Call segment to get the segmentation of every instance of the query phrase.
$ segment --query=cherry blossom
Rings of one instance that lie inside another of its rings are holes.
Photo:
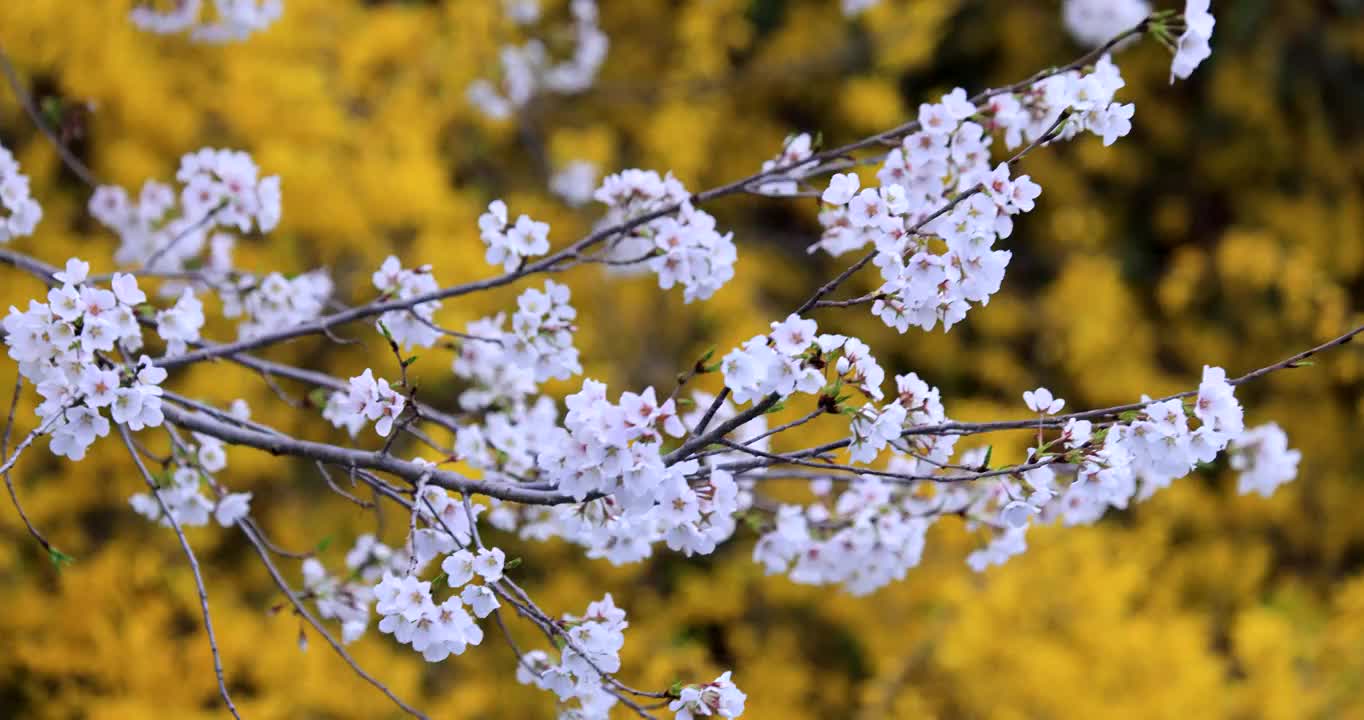
[[[14,238],[32,235],[43,214],[41,206],[31,197],[28,177],[20,172],[20,167],[11,152],[0,144],[0,206],[5,211],[0,216],[0,244],[7,243]]]

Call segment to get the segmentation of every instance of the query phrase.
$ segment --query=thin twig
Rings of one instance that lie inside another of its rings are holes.
[[[276,585],[285,595],[300,616],[320,634],[340,657],[346,662],[357,675],[378,689],[394,703],[407,713],[422,720],[429,720],[425,714],[411,706],[398,697],[384,684],[360,667],[352,657],[300,600],[282,576],[260,540],[254,533],[249,525],[239,522],[238,526],[257,552]]]
[[[10,470],[6,468],[1,474],[13,504],[31,536],[38,542],[49,555],[53,555],[54,547],[31,522],[18,498],[17,493],[12,481]],[[23,385],[23,376],[17,376],[9,411],[3,433],[0,437],[0,458],[5,457],[8,451],[8,446]]]
[[[130,434],[125,425],[117,424],[118,430],[128,450],[152,495],[157,501],[163,515],[178,538],[181,548],[189,563],[197,589],[202,616],[208,639],[215,673],[220,694],[228,710],[237,720],[241,718],[229,694],[224,677],[223,669],[209,610],[207,594],[196,557],[179,523],[162,497],[158,485],[144,464],[133,443]]]
[[[31,95],[24,88],[13,65],[1,46],[0,49],[0,73],[4,74],[14,94],[33,123],[50,142],[57,152],[64,165],[84,183],[92,188],[98,187],[100,183],[88,167],[67,148],[53,129],[48,126],[34,102]]]

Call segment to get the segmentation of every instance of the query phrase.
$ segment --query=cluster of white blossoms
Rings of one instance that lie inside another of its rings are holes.
[[[1080,44],[1090,47],[1098,47],[1119,34],[1136,26],[1149,14],[1151,7],[1147,0],[1065,0],[1062,11],[1063,23],[1066,29]]]
[[[260,177],[258,168],[245,152],[205,148],[182,157],[176,179],[183,185],[178,194],[171,186],[151,180],[145,182],[135,204],[125,190],[116,186],[99,186],[92,195],[88,208],[93,216],[120,236],[121,246],[114,256],[117,263],[144,265],[150,269],[168,271],[181,270],[211,246],[208,269],[217,277],[230,270],[231,235],[213,232],[219,228],[268,233],[277,225],[282,213],[279,176]]]
[[[689,192],[670,174],[660,177],[657,172],[629,169],[606,177],[594,194],[595,199],[609,207],[604,223],[617,223],[653,213],[670,206],[680,205],[678,212],[657,218],[633,228],[626,236],[613,242],[609,249],[612,260],[621,264],[631,264],[647,260],[647,267],[658,276],[660,288],[667,290],[677,284],[683,285],[685,302],[707,299],[734,276],[733,266],[738,256],[732,233],[719,234],[713,216],[692,206]]]
[[[482,423],[462,426],[457,435],[455,451],[458,459],[482,471],[484,479],[511,482],[532,478],[554,481],[558,489],[587,501],[578,505],[517,508],[494,501],[489,518],[494,527],[537,541],[558,537],[587,548],[587,555],[623,565],[650,557],[653,545],[662,542],[679,552],[708,554],[736,530],[735,514],[751,505],[751,497],[726,471],[703,471],[695,461],[666,468],[660,452],[663,435],[681,436],[685,429],[671,399],[659,404],[652,387],[639,394],[625,392],[617,405],[607,402],[603,384],[587,379],[581,392],[568,398],[569,414],[561,426],[556,405],[543,395],[530,405],[517,401],[507,409],[487,413]],[[744,440],[762,433],[761,421],[745,427]],[[727,405],[717,422],[734,413]],[[695,410],[687,422],[698,422],[700,410]],[[758,450],[767,447],[761,439],[751,446]],[[698,403],[711,400],[698,395]]]
[[[799,181],[815,169],[817,162],[809,159],[813,156],[813,141],[809,133],[801,133],[787,138],[780,154],[773,159],[764,162],[761,169],[763,174],[773,174],[756,187],[756,193],[777,197],[793,195],[798,189]],[[774,172],[780,168],[790,168],[781,172]]]
[[[541,40],[533,38],[521,46],[505,45],[500,50],[501,79],[496,84],[486,79],[480,79],[471,84],[467,91],[467,99],[485,115],[493,119],[505,119],[529,102],[538,92],[545,91],[561,94],[574,94],[591,87],[606,56],[609,40],[598,24],[598,12],[595,0],[572,0],[569,6],[572,17],[573,48],[566,59],[557,62],[551,59],[549,50]],[[527,25],[539,19],[538,5],[533,13],[527,11],[525,2],[509,7],[509,14],[517,24]]]
[[[386,438],[392,431],[393,425],[406,407],[406,398],[392,388],[385,378],[374,379],[372,370],[367,368],[360,376],[350,378],[347,391],[331,393],[322,416],[338,428],[345,428],[351,436],[355,436],[367,423],[374,422],[375,433]]]
[[[6,243],[17,237],[25,237],[31,235],[42,218],[42,207],[31,197],[28,177],[20,172],[20,166],[10,151],[0,144],[0,207],[5,211],[0,216],[0,244]]]
[[[404,552],[396,554],[374,543],[368,543],[366,550],[373,558],[362,557],[358,547],[347,558],[348,567],[364,567],[372,562],[367,577],[382,576],[373,589],[376,613],[380,616],[379,629],[422,654],[428,662],[439,662],[449,656],[462,654],[468,646],[481,644],[485,634],[472,617],[484,618],[500,607],[493,586],[502,579],[506,555],[500,548],[481,548],[471,552],[472,530],[471,519],[459,500],[440,489],[425,488],[415,509],[414,526],[418,518],[426,525],[413,533]],[[425,566],[439,555],[445,555],[440,565],[442,572],[435,582],[419,580]],[[453,592],[444,601],[436,602],[433,586],[438,581]],[[482,584],[471,583],[476,577],[482,579]]]
[[[608,718],[617,700],[609,691],[602,673],[615,673],[621,668],[619,653],[624,643],[624,631],[628,626],[625,611],[617,607],[609,593],[601,600],[589,604],[584,617],[565,615],[560,626],[566,628],[564,646],[560,650],[559,662],[553,663],[545,651],[533,650],[521,656],[516,676],[519,682],[555,693],[562,703],[577,702],[576,706],[561,708],[560,718]]]
[[[670,702],[669,709],[676,713],[675,720],[693,720],[706,717],[737,718],[743,714],[747,697],[731,680],[732,671],[727,671],[711,682],[700,685],[690,685],[682,688],[677,699]]]
[[[465,333],[468,337],[460,341],[458,351],[452,363],[452,373],[466,383],[466,388],[460,393],[459,402],[463,409],[472,411],[488,408],[498,404],[515,406],[524,398],[535,393],[538,388],[534,368],[521,366],[512,360],[506,349],[506,319],[503,313],[490,318],[484,318],[467,324]]]
[[[253,33],[264,30],[280,18],[283,12],[283,0],[213,0],[214,12],[211,20],[203,17],[204,0],[176,0],[171,10],[161,11],[149,5],[139,5],[130,12],[130,20],[140,29],[158,34],[176,34],[188,31],[193,40],[209,43],[224,43],[244,40]]]
[[[1275,423],[1267,423],[1247,430],[1234,440],[1230,455],[1230,466],[1239,471],[1238,490],[1241,494],[1256,493],[1268,498],[1281,485],[1296,478],[1301,451],[1289,449],[1287,437],[1283,430]]]
[[[196,296],[192,288],[185,287],[173,306],[157,311],[155,318],[158,335],[167,343],[166,355],[171,356],[183,354],[190,344],[200,341],[200,332],[205,323],[202,303]]]
[[[770,572],[783,572],[799,583],[839,584],[853,594],[865,594],[900,578],[920,561],[925,531],[939,518],[957,514],[990,533],[988,544],[968,555],[967,564],[979,571],[1026,551],[1026,530],[1033,522],[1094,523],[1110,508],[1126,508],[1131,502],[1144,500],[1227,451],[1233,468],[1241,471],[1240,491],[1266,494],[1295,475],[1299,454],[1288,449],[1283,433],[1275,424],[1244,431],[1242,409],[1222,368],[1206,367],[1196,397],[1188,406],[1178,398],[1151,402],[1102,428],[1083,418],[1066,418],[1055,438],[1043,443],[1040,424],[1038,446],[1030,451],[1026,465],[990,473],[988,453],[977,447],[952,460],[956,436],[931,431],[948,422],[937,391],[912,374],[896,377],[897,395],[883,408],[871,403],[853,412],[849,450],[853,462],[872,462],[889,446],[892,454],[885,471],[870,471],[850,478],[848,488],[829,503],[778,506],[753,555]],[[772,336],[747,343],[765,355],[801,357],[794,349],[778,350],[791,335],[809,346],[815,327],[791,320],[775,325]],[[1026,405],[1044,419],[1061,411],[1066,402],[1043,387],[1023,394]],[[833,363],[845,383],[863,348],[850,349],[844,343],[845,357]],[[832,477],[812,481],[809,488],[819,499],[828,496]],[[865,377],[880,382],[873,360],[862,359]],[[783,399],[798,390],[789,386],[775,392]],[[863,387],[868,398],[881,396]]]
[[[859,390],[870,398],[882,398],[880,387],[885,375],[862,341],[842,335],[818,334],[815,321],[792,314],[783,321],[771,323],[771,333],[753,337],[724,356],[720,366],[734,402],[741,404],[772,394],[783,397],[797,393],[814,394],[821,392],[831,380],[825,376],[831,369],[837,381]]]
[[[373,591],[376,598],[375,612],[381,616],[378,626],[382,632],[393,635],[398,642],[409,645],[429,662],[438,662],[452,655],[460,655],[471,645],[479,645],[485,634],[465,608],[461,595],[453,594],[439,604],[434,601],[430,581],[419,581],[415,575],[396,576],[387,573]]]
[[[573,345],[574,322],[577,311],[569,304],[570,291],[567,286],[547,280],[543,290],[532,288],[526,290],[517,298],[517,309],[511,318],[512,331],[503,338],[502,344],[509,358],[521,367],[532,370],[536,383],[550,379],[565,379],[582,372],[577,349]]]
[[[224,443],[217,438],[196,433],[192,443],[177,449],[173,455],[174,467],[160,482],[156,494],[161,501],[149,493],[134,494],[128,501],[136,513],[163,526],[170,526],[172,520],[181,527],[197,527],[206,525],[212,519],[222,527],[229,527],[249,515],[252,492],[235,493],[219,492],[216,502],[205,495],[206,475],[226,469],[227,459]],[[162,509],[163,502],[170,517]]]
[[[376,328],[399,345],[405,347],[431,347],[442,336],[433,323],[434,314],[442,306],[440,301],[433,300],[414,304],[408,309],[390,311],[382,314],[376,322]],[[424,295],[440,289],[428,264],[414,269],[405,269],[396,256],[389,256],[371,277],[374,287],[380,291],[380,301],[405,300]]]
[[[1177,79],[1187,79],[1198,66],[1211,55],[1210,42],[1216,20],[1209,10],[1210,0],[1187,0],[1183,15],[1185,30],[1177,40],[1175,56],[1172,61],[1170,83]]]
[[[595,494],[610,494],[618,511],[625,514],[642,514],[650,510],[662,495],[669,481],[686,479],[683,464],[665,467],[660,451],[664,435],[679,437],[686,433],[672,399],[659,404],[651,387],[640,394],[625,392],[616,405],[607,400],[605,384],[590,379],[584,381],[582,389],[566,398],[567,411],[561,428],[555,428],[549,442],[538,450],[536,463],[548,480],[554,481],[560,491],[581,500]]]
[[[921,561],[925,532],[938,515],[953,513],[968,504],[965,490],[952,489],[924,498],[921,490],[901,489],[873,474],[856,478],[829,506],[821,502],[807,506],[783,505],[777,510],[772,529],[761,537],[754,550],[754,557],[769,573],[786,572],[796,582],[807,584],[840,584],[851,594],[864,595],[901,578]],[[881,409],[869,404],[852,416],[852,454],[855,461],[861,458],[875,459],[888,444],[892,450],[887,472],[901,476],[926,476],[939,471],[951,460],[957,437],[952,435],[916,434],[913,430],[947,422],[939,391],[912,373],[896,377],[897,395]],[[831,481],[824,479],[811,482],[811,490],[821,499],[829,494]],[[871,429],[857,427],[872,415]]]
[[[304,594],[313,600],[321,617],[341,622],[342,642],[347,644],[361,638],[368,627],[371,607],[374,602],[374,585],[385,573],[397,573],[409,562],[406,553],[397,553],[370,534],[361,534],[345,557],[346,572],[344,576],[331,575],[319,559],[311,557],[303,561],[302,568]]]
[[[37,388],[44,401],[37,408],[40,424],[50,436],[52,453],[76,461],[82,459],[91,443],[110,432],[109,420],[102,414],[107,408],[109,418],[134,430],[161,425],[162,382],[167,374],[144,355],[136,365],[123,365],[114,356],[118,351],[134,352],[142,347],[142,335],[135,311],[147,298],[132,275],[115,274],[111,290],[85,283],[90,265],[74,257],[54,279],[62,284],[49,290],[47,304],[31,300],[27,312],[11,306],[3,324],[9,356],[18,362],[20,374]]]
[[[899,148],[891,150],[877,176],[881,187],[860,189],[860,179],[855,174],[838,174],[832,178],[821,199],[831,207],[819,215],[826,232],[811,250],[822,249],[836,256],[872,244],[884,284],[876,293],[871,312],[902,333],[913,325],[929,331],[940,323],[945,331],[964,318],[973,303],[986,304],[1001,284],[1012,253],[994,249],[995,242],[1012,234],[1012,215],[1030,211],[1041,190],[1027,175],[1012,177],[1007,163],[991,164],[992,131],[1002,131],[1008,148],[1038,140],[1054,129],[1062,139],[1085,130],[1103,137],[1106,145],[1131,130],[1132,106],[1111,101],[1124,80],[1105,55],[1087,75],[1072,71],[1047,78],[1020,93],[997,95],[978,108],[959,87],[937,103],[920,105],[920,130],[906,137]],[[947,249],[938,253],[930,241],[940,239]]]
[[[507,207],[502,200],[494,200],[478,220],[481,238],[487,246],[486,257],[487,262],[494,265],[502,265],[505,271],[512,272],[527,259],[544,255],[549,251],[550,246],[548,238],[550,227],[547,223],[535,221],[525,214],[520,215],[514,224],[509,224]]]
[[[211,218],[215,225],[234,228],[243,233],[252,231],[253,225],[262,233],[270,233],[281,219],[280,179],[276,175],[260,177],[258,168],[247,152],[205,148],[183,156],[176,177],[183,186],[179,197],[185,214],[194,218]]]
[[[238,326],[238,339],[249,339],[263,336],[314,320],[322,315],[335,287],[329,275],[324,270],[315,270],[289,278],[278,272],[272,272],[260,280],[248,274],[239,275],[234,281],[220,283],[215,286],[222,303],[223,316],[229,318],[243,317]]]

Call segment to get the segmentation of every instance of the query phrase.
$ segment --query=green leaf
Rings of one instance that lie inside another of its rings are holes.
[[[321,539],[315,547],[315,553],[319,554],[325,551],[329,546],[332,540],[332,536],[328,535]]]
[[[1129,410],[1119,414],[1119,419],[1125,422],[1130,422],[1136,420],[1140,415],[1140,411],[1134,410]]]
[[[318,387],[309,392],[307,396],[307,400],[313,407],[320,408],[325,408],[330,398],[330,392],[326,388]]]
[[[504,569],[507,570],[513,569],[520,566],[523,562],[523,558],[519,557],[514,557],[504,563]]]
[[[990,465],[993,449],[993,445],[987,446],[985,456],[982,461],[980,467],[986,470],[990,469]]]
[[[74,563],[75,559],[71,556],[64,553],[55,547],[49,545],[48,550],[49,558],[58,571],[62,570],[64,566]]]

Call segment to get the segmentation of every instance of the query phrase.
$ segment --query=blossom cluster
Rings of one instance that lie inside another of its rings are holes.
[[[861,340],[840,335],[818,333],[815,321],[792,314],[783,321],[771,323],[771,333],[753,337],[724,356],[720,366],[726,386],[735,402],[740,404],[772,394],[783,397],[798,393],[815,394],[826,388],[826,371],[832,369],[838,381],[859,390],[869,397],[882,398],[880,387],[885,374]]]
[[[827,503],[832,477],[810,481],[810,490],[821,500],[808,506],[784,504],[773,512],[771,524],[754,548],[754,558],[770,572],[786,572],[794,582],[841,585],[854,594],[868,593],[898,578],[920,561],[925,530],[944,515],[959,515],[990,533],[988,544],[968,555],[967,564],[979,571],[1026,551],[1026,531],[1033,522],[1094,523],[1110,508],[1126,508],[1131,502],[1143,500],[1226,451],[1232,468],[1241,471],[1240,491],[1266,494],[1295,475],[1299,454],[1288,449],[1282,430],[1271,424],[1244,431],[1243,410],[1222,368],[1206,367],[1195,399],[1187,406],[1178,398],[1154,401],[1102,428],[1083,418],[1066,418],[1056,438],[1031,450],[1026,464],[1010,472],[987,473],[989,456],[981,447],[966,451],[953,463],[955,436],[922,431],[947,422],[938,392],[913,374],[897,377],[897,396],[883,408],[872,403],[853,413],[850,453],[854,462],[870,462],[889,446],[892,454],[885,471],[870,471],[850,478],[847,489]],[[1025,403],[1042,417],[1060,412],[1065,402],[1043,387],[1025,394]]]
[[[335,287],[329,275],[324,270],[315,270],[287,278],[279,272],[273,272],[260,279],[248,274],[239,275],[235,280],[215,285],[222,303],[222,315],[229,318],[243,317],[238,326],[238,339],[256,338],[314,320],[322,315]]]
[[[707,299],[734,276],[733,267],[738,257],[732,233],[719,234],[713,216],[693,206],[686,188],[670,174],[660,177],[657,172],[630,169],[606,177],[594,194],[596,200],[608,206],[609,211],[603,222],[610,223],[624,222],[675,205],[680,205],[678,212],[654,219],[637,227],[610,247],[612,260],[621,264],[631,264],[647,260],[647,266],[658,276],[660,288],[667,290],[679,283],[683,288],[685,302]]]
[[[963,507],[968,496],[961,490],[939,493],[927,498],[901,492],[877,475],[866,475],[855,480],[829,505],[818,503],[808,506],[784,505],[777,511],[772,530],[764,534],[755,547],[753,558],[771,572],[788,572],[793,581],[808,584],[840,584],[853,594],[866,594],[902,577],[920,562],[926,531],[938,515]],[[852,416],[852,444],[850,448],[854,461],[874,460],[888,444],[894,449],[886,471],[899,476],[923,476],[937,471],[951,460],[956,436],[907,433],[915,429],[947,422],[939,391],[912,373],[896,377],[897,395],[881,409],[869,404]],[[829,480],[811,482],[811,489],[822,498],[831,490]],[[858,428],[870,416],[869,427]]]
[[[860,188],[860,178],[853,174],[835,174],[821,197],[830,207],[819,215],[826,232],[813,247],[837,255],[873,244],[884,283],[876,293],[871,312],[902,333],[912,325],[929,331],[940,323],[945,331],[964,318],[973,303],[986,304],[1001,284],[1012,253],[994,248],[995,242],[1012,234],[1012,216],[1032,210],[1041,189],[1026,175],[1012,176],[1008,163],[991,164],[992,132],[1001,131],[1009,148],[1040,140],[1050,131],[1065,139],[1085,130],[1103,137],[1106,145],[1131,130],[1132,106],[1112,102],[1113,94],[1124,85],[1120,73],[1105,55],[1087,75],[1074,70],[1049,77],[1020,92],[997,95],[978,108],[959,87],[936,103],[919,106],[919,129],[889,153],[877,176],[880,188]],[[940,239],[947,249],[937,253],[931,241]]]
[[[17,237],[25,237],[31,235],[42,218],[42,207],[31,197],[28,177],[20,172],[20,166],[8,149],[0,144],[0,208],[4,209],[4,214],[0,214],[0,243],[6,243]]]
[[[520,215],[514,224],[509,223],[507,205],[501,200],[494,200],[480,217],[478,223],[482,240],[487,245],[486,258],[490,264],[503,266],[504,270],[511,272],[527,259],[544,255],[549,251],[548,233],[550,228],[547,223],[535,221],[525,214]]]
[[[143,354],[136,365],[124,365],[101,353],[134,352],[142,346],[142,335],[135,308],[147,300],[133,275],[115,274],[111,290],[86,283],[89,265],[74,257],[54,279],[62,284],[49,290],[46,304],[32,299],[26,312],[12,306],[3,322],[9,355],[19,363],[19,373],[36,387],[43,400],[36,410],[42,426],[51,437],[51,452],[74,461],[82,459],[91,443],[109,433],[110,425],[103,412],[107,408],[109,418],[134,430],[161,425],[162,382],[167,374]]]
[[[185,287],[175,304],[168,308],[157,311],[155,316],[157,333],[167,344],[166,355],[171,356],[183,354],[191,343],[199,341],[201,330],[205,323],[205,319],[202,302],[197,298],[192,288]]]
[[[136,493],[128,499],[133,510],[150,521],[169,527],[172,522],[182,527],[198,527],[208,524],[210,517],[222,527],[230,527],[250,513],[251,492],[228,493],[209,482],[219,499],[215,501],[204,494],[206,482],[210,474],[223,470],[228,465],[224,442],[214,437],[195,433],[192,444],[176,449],[172,456],[174,463],[173,468],[160,483],[155,496],[149,493]]]
[[[547,280],[543,290],[532,288],[526,290],[517,298],[517,310],[512,317],[512,331],[501,341],[509,358],[519,366],[533,371],[535,381],[539,383],[552,378],[565,379],[582,372],[577,349],[573,345],[576,311],[569,303],[570,291],[567,286]]]
[[[677,699],[670,702],[669,709],[676,713],[675,720],[694,720],[699,717],[738,718],[744,713],[747,697],[731,680],[732,672],[726,671],[713,681],[702,685],[690,685],[682,688]]]
[[[524,398],[535,393],[538,387],[534,367],[524,367],[513,361],[506,349],[506,316],[501,313],[493,317],[479,319],[468,324],[462,341],[452,363],[453,374],[468,384],[459,397],[460,406],[466,410],[480,410],[501,403],[514,406]]]
[[[1185,30],[1177,40],[1176,50],[1171,67],[1170,83],[1177,79],[1187,79],[1198,66],[1211,55],[1210,42],[1216,20],[1209,10],[1210,0],[1187,0],[1183,16]]]
[[[501,80],[496,84],[486,79],[480,79],[471,84],[467,91],[467,99],[485,115],[493,119],[506,119],[527,103],[541,90],[562,94],[573,94],[591,87],[606,56],[609,40],[599,27],[596,0],[572,0],[569,6],[573,22],[572,28],[573,46],[567,59],[556,62],[551,59],[549,50],[541,40],[533,38],[521,46],[505,45],[500,50]],[[510,14],[519,25],[529,24],[539,18],[538,7],[534,13],[526,11],[523,3],[512,5]]]
[[[555,405],[546,398],[488,414],[483,424],[461,426],[455,447],[458,458],[483,472],[485,478],[509,481],[532,478],[552,481],[560,491],[585,501],[579,505],[511,510],[506,504],[494,504],[490,519],[494,526],[537,541],[556,536],[585,547],[590,557],[602,557],[617,565],[649,558],[655,543],[664,542],[676,552],[707,554],[735,532],[735,514],[749,505],[751,497],[728,472],[719,469],[703,470],[695,460],[666,466],[660,453],[663,435],[680,436],[686,431],[672,399],[659,403],[652,387],[639,394],[625,392],[615,405],[606,400],[605,385],[588,379],[581,390],[567,399],[569,411],[561,426]]]
[[[606,718],[617,700],[607,689],[602,674],[620,670],[619,652],[624,642],[624,631],[628,626],[625,611],[617,607],[609,593],[600,600],[589,604],[583,617],[567,615],[563,618],[567,639],[556,664],[545,651],[532,650],[521,657],[517,673],[517,681],[555,693],[563,703],[577,701],[577,707],[565,715],[569,717]]]
[[[376,613],[381,616],[379,629],[422,654],[428,662],[438,662],[449,656],[462,654],[468,646],[481,644],[484,634],[472,616],[484,618],[500,606],[492,585],[502,580],[506,555],[500,548],[479,548],[476,553],[471,551],[472,519],[458,500],[441,490],[428,487],[421,495],[415,513],[427,525],[411,534],[405,554],[406,568],[394,569],[400,563],[386,549],[376,545],[373,549],[381,551],[371,575],[378,574],[382,577],[373,588]],[[443,585],[454,592],[443,601],[436,603],[432,581],[420,581],[421,569],[434,558],[447,552],[441,563]],[[357,553],[353,551],[346,562],[359,564]],[[476,576],[483,580],[483,584],[472,584]]]
[[[216,16],[209,22],[203,18],[203,0],[177,0],[169,10],[161,11],[149,5],[137,5],[129,15],[134,25],[145,31],[166,35],[189,31],[193,40],[209,43],[224,43],[244,40],[253,33],[264,30],[283,15],[283,0],[213,0]]]
[[[375,612],[382,617],[378,625],[381,632],[393,635],[398,642],[409,645],[429,662],[438,662],[451,655],[460,655],[471,645],[481,644],[484,632],[465,609],[461,595],[453,594],[439,604],[434,601],[430,581],[419,581],[415,575],[396,576],[387,573],[374,589]]]
[[[350,643],[363,635],[369,625],[371,606],[375,605],[377,586],[387,581],[386,589],[399,581],[411,587],[432,560],[469,543],[471,539],[469,516],[460,503],[443,490],[427,487],[419,497],[416,518],[424,525],[411,534],[403,547],[393,549],[368,534],[360,535],[345,556],[345,573],[334,576],[317,558],[310,558],[303,563],[304,588],[307,596],[313,600],[321,617],[341,622],[342,642]],[[476,608],[485,608],[488,599],[482,590],[467,590],[468,597],[464,602],[476,601]],[[446,620],[458,623],[460,618],[453,610],[461,600],[457,595],[449,607],[451,611]],[[406,627],[401,632],[411,643],[411,632],[418,628]],[[434,654],[439,651],[424,645],[422,651]],[[391,621],[394,632],[400,623],[400,617]],[[499,558],[500,550],[492,550],[488,555]],[[379,614],[392,607],[386,603]],[[482,618],[487,612],[481,611],[474,613]],[[474,506],[476,516],[482,507]],[[424,589],[431,592],[430,583]]]
[[[809,159],[813,156],[813,141],[809,133],[801,133],[787,138],[779,155],[773,159],[764,162],[761,169],[762,173],[771,175],[755,188],[758,193],[771,196],[791,196],[797,191],[799,181],[814,170],[818,162]],[[780,168],[789,168],[780,172],[776,172]]]
[[[1283,430],[1275,423],[1267,423],[1247,430],[1234,440],[1230,456],[1230,466],[1239,471],[1238,490],[1240,494],[1257,493],[1268,498],[1280,485],[1295,479],[1301,455],[1300,451],[1289,449],[1287,437]]]
[[[386,438],[392,431],[394,424],[406,406],[406,398],[391,387],[385,378],[374,379],[372,370],[367,368],[361,375],[350,378],[347,390],[332,393],[323,412],[323,417],[339,428],[344,428],[354,437],[368,422],[373,422],[376,434]]]
[[[279,176],[260,177],[258,168],[245,152],[206,148],[182,156],[176,179],[182,184],[178,194],[172,186],[152,180],[145,182],[135,203],[121,186],[99,186],[90,199],[88,209],[93,216],[120,236],[121,245],[114,258],[120,265],[139,264],[158,270],[181,270],[211,245],[209,268],[218,276],[230,269],[231,235],[214,232],[216,228],[233,229],[246,233],[255,229],[268,234],[278,223],[282,214]]]
[[[441,304],[437,299],[414,304],[405,309],[388,311],[382,314],[376,322],[378,330],[402,347],[431,347],[442,336],[432,321]],[[396,256],[389,256],[371,277],[372,283],[380,292],[380,301],[407,300],[438,290],[439,286],[434,277],[430,266],[426,265],[413,269],[404,269]]]

